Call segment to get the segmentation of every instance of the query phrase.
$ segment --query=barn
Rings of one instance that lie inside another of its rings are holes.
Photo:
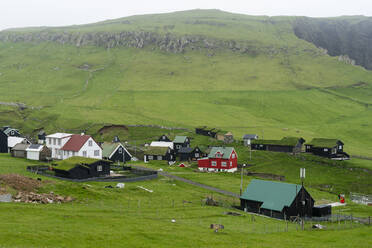
[[[105,159],[116,162],[124,162],[131,161],[132,157],[132,156],[124,146],[120,143],[104,143],[101,145],[103,152],[102,150],[102,155],[103,159]]]
[[[285,137],[280,140],[252,140],[251,143],[251,149],[254,150],[261,150],[277,152],[298,153],[302,151],[302,146],[305,141],[303,138],[297,137]]]
[[[161,147],[149,146],[145,148],[144,155],[144,161],[147,162],[153,160],[158,160],[175,161],[175,153],[173,149],[169,147]]]
[[[241,204],[241,208],[245,211],[261,214],[275,218],[284,219],[284,218],[288,219],[292,216],[304,216],[311,217],[314,204],[314,200],[304,187],[300,185],[280,182],[253,179],[248,186],[240,198]]]
[[[0,132],[0,153],[8,153],[8,137],[1,129]]]
[[[84,179],[98,177],[104,177],[110,175],[110,169],[111,161],[95,159],[91,158],[79,157],[70,157],[70,158],[60,161],[53,167],[53,171],[55,172],[55,176],[68,178],[73,179]]]
[[[52,153],[50,149],[44,145],[40,144],[32,144],[26,149],[27,155],[27,159],[31,160],[44,161],[51,159],[51,153]]]
[[[181,148],[185,148],[190,147],[190,139],[186,136],[176,136],[174,140],[173,141],[175,153],[179,153],[178,152]]]
[[[305,148],[306,152],[308,152],[318,156],[320,156],[328,158],[335,160],[346,160],[350,159],[350,157],[347,153],[343,151],[344,144],[341,140],[335,139],[318,138],[314,138],[310,143],[305,144]]]
[[[178,156],[180,161],[194,161],[202,157],[206,156],[206,154],[201,151],[199,147],[192,148],[190,147],[181,147],[183,148],[179,149],[177,156]]]
[[[11,155],[14,157],[23,158],[27,158],[27,148],[31,145],[27,143],[17,143],[11,150]]]
[[[198,167],[200,171],[226,172],[233,172],[237,171],[237,155],[233,147],[212,147],[211,151],[210,152],[207,157],[198,159]]]

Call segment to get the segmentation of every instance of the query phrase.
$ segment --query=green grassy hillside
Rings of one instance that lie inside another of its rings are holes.
[[[228,13],[212,10],[206,11],[196,10],[168,14],[137,16],[87,25],[56,28],[19,29],[0,32],[0,102],[22,102],[29,107],[23,111],[15,107],[0,105],[0,125],[11,124],[29,133],[38,128],[45,127],[47,131],[66,130],[85,130],[96,123],[153,124],[173,126],[192,127],[204,124],[231,131],[238,137],[245,133],[257,133],[262,137],[275,139],[287,135],[303,136],[307,141],[314,137],[341,138],[345,143],[347,152],[357,155],[372,156],[372,142],[370,138],[370,123],[372,119],[372,73],[360,67],[347,64],[325,54],[312,44],[297,38],[293,31],[294,17],[255,17]]]

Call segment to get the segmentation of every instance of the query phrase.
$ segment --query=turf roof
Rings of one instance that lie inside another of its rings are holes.
[[[315,138],[310,142],[305,145],[311,145],[315,147],[325,147],[330,148],[334,147],[338,145],[339,140],[335,139],[317,138]]]
[[[88,158],[75,156],[64,160],[59,161],[56,163],[57,165],[54,169],[65,170],[67,171],[79,165],[86,164],[90,164],[99,161],[98,159]]]
[[[104,157],[108,158],[121,143],[104,143],[101,145],[102,149],[102,157]]]
[[[296,146],[299,141],[302,138],[296,137],[285,137],[280,140],[252,140],[252,144],[257,144],[270,145],[274,145],[291,146]]]
[[[165,155],[167,152],[169,148],[170,147],[152,147],[150,146],[145,148],[144,154],[149,155]]]

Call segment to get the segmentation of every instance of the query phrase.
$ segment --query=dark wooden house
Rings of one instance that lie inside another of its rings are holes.
[[[167,142],[171,142],[171,140],[167,137],[169,136],[163,135],[159,137],[158,141]]]
[[[41,144],[46,144],[46,134],[44,130],[41,130],[38,134],[38,143]]]
[[[217,134],[218,133],[221,131],[215,128],[211,128],[206,126],[199,126],[201,127],[196,127],[195,130],[196,134],[204,135],[205,136],[209,136],[215,138],[216,138]]]
[[[251,149],[254,150],[261,150],[277,152],[298,153],[302,151],[302,146],[305,141],[303,138],[297,137],[285,137],[280,140],[252,140],[251,143]]]
[[[169,147],[161,147],[149,146],[145,148],[144,155],[144,161],[147,162],[153,160],[160,160],[171,161],[175,161],[176,157],[175,154],[174,149],[173,149]]]
[[[262,214],[275,218],[288,219],[292,216],[304,216],[311,217],[314,204],[314,200],[303,186],[296,184],[290,184],[286,183],[253,179],[244,192],[240,197],[241,207],[244,211]]]
[[[71,157],[69,158],[58,162],[56,166],[53,167],[53,172],[54,170],[56,176],[61,177],[73,179],[84,179],[98,177],[104,177],[110,175],[110,166],[112,161],[92,159],[93,158],[75,157]]]
[[[179,149],[178,152],[177,156],[178,156],[180,161],[195,161],[200,158],[207,156],[207,154],[203,153],[200,149],[199,147],[192,148],[190,147],[183,147]]]
[[[27,148],[31,145],[27,143],[17,143],[11,150],[11,155],[14,157],[23,158],[27,158]]]
[[[336,160],[346,160],[350,159],[350,157],[347,153],[343,151],[344,144],[342,141],[335,139],[315,138],[310,142],[306,144],[305,145],[305,149],[306,151],[315,155],[325,157]]]
[[[19,137],[21,136],[19,130],[12,128],[8,126],[4,126],[3,128],[3,132],[9,137]]]
[[[173,139],[174,149],[176,154],[178,153],[179,149],[184,148],[190,147],[190,138],[189,138],[186,136],[176,136],[174,140]]]
[[[1,129],[0,132],[0,153],[8,153],[8,137]]]
[[[104,143],[101,145],[103,152],[102,150],[102,155],[103,159],[105,159],[116,162],[126,162],[131,161],[132,157],[132,156],[124,146],[120,143]]]

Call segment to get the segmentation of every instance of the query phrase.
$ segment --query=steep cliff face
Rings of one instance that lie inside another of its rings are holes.
[[[372,69],[372,18],[362,17],[357,16],[355,17],[325,18],[320,19],[310,18],[297,18],[294,24],[294,31],[297,37],[303,39],[327,50],[329,55],[336,56],[342,56],[341,59],[346,55],[360,65],[370,70]]]

